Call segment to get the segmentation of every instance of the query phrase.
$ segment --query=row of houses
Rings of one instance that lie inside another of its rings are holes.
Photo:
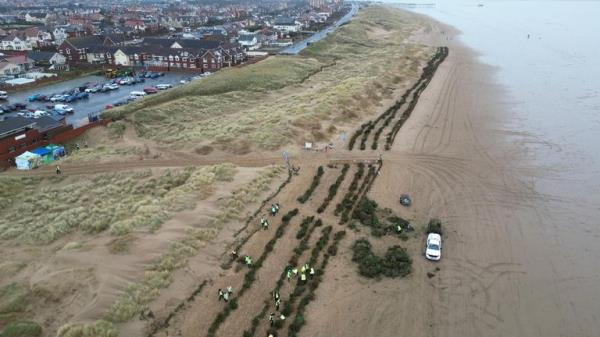
[[[225,67],[233,66],[241,63],[247,58],[244,48],[236,43],[232,43],[225,39],[217,40],[203,39],[199,40],[185,39],[145,38],[141,43],[134,45],[126,45],[108,37],[96,36],[83,37],[65,40],[58,48],[58,52],[65,57],[67,64],[104,64],[118,66],[146,67],[161,68],[166,70],[183,69],[203,71],[215,71]]]

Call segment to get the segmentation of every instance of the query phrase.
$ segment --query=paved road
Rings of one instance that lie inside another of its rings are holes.
[[[334,25],[328,27],[314,34],[308,38],[289,47],[281,51],[280,54],[290,54],[294,55],[297,54],[308,46],[308,43],[313,43],[322,39],[332,32],[338,27],[343,24],[350,21],[350,20],[358,11],[358,6],[356,3],[352,3],[352,7],[349,13],[348,13],[337,21]]]
[[[86,121],[89,114],[96,115],[103,111],[106,105],[115,103],[128,97],[131,91],[141,91],[143,88],[161,83],[167,83],[175,85],[179,85],[181,79],[189,77],[191,74],[173,73],[166,73],[165,75],[156,79],[146,79],[145,83],[141,83],[128,86],[122,86],[117,90],[104,93],[91,93],[89,99],[80,100],[68,104],[74,108],[75,113],[71,115],[67,115],[67,122],[76,125],[81,124],[84,120]],[[48,110],[45,105],[54,104],[50,102],[28,102],[27,98],[32,95],[37,93],[47,95],[58,93],[78,87],[88,83],[102,83],[107,82],[107,78],[100,76],[87,76],[83,77],[38,88],[11,93],[8,101],[1,102],[2,106],[15,103],[27,103],[27,109],[31,109]],[[16,116],[16,112],[2,114],[1,116]]]

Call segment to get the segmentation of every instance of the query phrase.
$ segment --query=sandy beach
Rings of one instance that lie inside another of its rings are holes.
[[[578,250],[574,242],[580,234],[558,229],[562,221],[569,221],[566,212],[557,211],[559,204],[572,201],[536,191],[535,178],[551,175],[552,170],[533,166],[528,162],[526,150],[513,138],[514,134],[506,126],[506,119],[513,118],[508,112],[504,90],[493,81],[494,69],[477,61],[475,53],[456,40],[456,29],[435,22],[418,38],[428,44],[449,46],[450,53],[421,97],[414,112],[402,129],[391,152],[384,154],[384,167],[370,194],[384,206],[399,210],[401,215],[423,223],[431,217],[439,217],[446,222],[444,258],[441,263],[433,264],[417,256],[414,263],[415,271],[407,280],[369,281],[353,277],[353,266],[348,257],[336,260],[317,296],[321,305],[311,307],[305,336],[596,336],[599,326],[596,316],[599,306],[597,299],[600,288],[598,271],[582,261],[590,250]],[[412,210],[398,209],[397,195],[408,192],[414,198]]]

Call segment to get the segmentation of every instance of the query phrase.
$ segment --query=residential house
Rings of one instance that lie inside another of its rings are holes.
[[[60,44],[57,51],[64,56],[69,64],[78,63],[92,63],[94,64],[106,62],[106,54],[102,48],[103,47],[111,47],[113,44],[111,39],[106,39],[100,36],[93,35],[84,37],[72,38],[67,39]]]
[[[13,50],[17,51],[28,50],[32,50],[33,48],[32,43],[23,37],[19,37],[16,32],[10,32],[12,33],[6,36],[1,39],[1,43],[2,43],[0,48],[3,50]]]
[[[6,61],[19,67],[20,73],[24,73],[34,68],[35,66],[35,61],[23,53],[22,55],[18,55],[8,56],[3,57],[2,60]]]
[[[291,32],[296,32],[300,30],[300,26],[296,21],[294,18],[280,16],[275,19],[273,25],[274,28],[288,33]]]
[[[20,67],[17,65],[12,63],[5,60],[0,60],[0,75],[3,76],[13,76],[18,75],[21,71]]]
[[[59,65],[64,65],[66,62],[66,57],[61,54],[57,52],[43,51],[32,51],[27,53],[27,56],[33,60],[37,66]]]
[[[54,36],[54,41],[56,45],[62,44],[66,39],[71,38],[81,37],[85,35],[85,31],[82,26],[74,25],[65,25],[61,26],[56,26],[51,34]]]
[[[144,20],[138,19],[129,19],[124,22],[123,26],[127,28],[130,28],[138,32],[144,32],[146,29],[146,24]]]
[[[249,50],[253,50],[257,49],[261,47],[260,39],[260,35],[257,33],[253,33],[242,31],[240,31],[239,34],[238,38],[238,42],[241,46],[246,48]]]
[[[32,12],[25,14],[25,21],[27,22],[42,23],[46,23],[47,15],[47,13],[43,13]]]

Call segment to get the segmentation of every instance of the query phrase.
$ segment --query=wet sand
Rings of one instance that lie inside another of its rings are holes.
[[[335,259],[317,293],[318,304],[311,305],[306,320],[310,322],[302,336],[597,336],[600,325],[596,315],[600,310],[600,271],[595,267],[600,253],[593,243],[600,235],[600,229],[589,225],[597,207],[584,207],[559,195],[539,192],[535,183],[540,179],[551,179],[555,169],[533,164],[523,144],[534,136],[509,128],[512,117],[503,89],[493,82],[494,69],[478,62],[475,53],[456,41],[452,28],[435,23],[419,39],[434,45],[449,45],[450,53],[421,97],[415,110],[400,132],[391,151],[384,154],[384,167],[369,195],[382,205],[398,210],[400,214],[422,225],[431,217],[440,217],[445,223],[445,243],[442,262],[431,263],[422,258],[422,242],[408,242],[409,248],[414,254],[414,273],[406,279],[373,281],[357,278],[348,240],[343,258]],[[399,208],[398,195],[409,192],[415,204],[408,210]],[[572,217],[579,211],[580,219]]]

